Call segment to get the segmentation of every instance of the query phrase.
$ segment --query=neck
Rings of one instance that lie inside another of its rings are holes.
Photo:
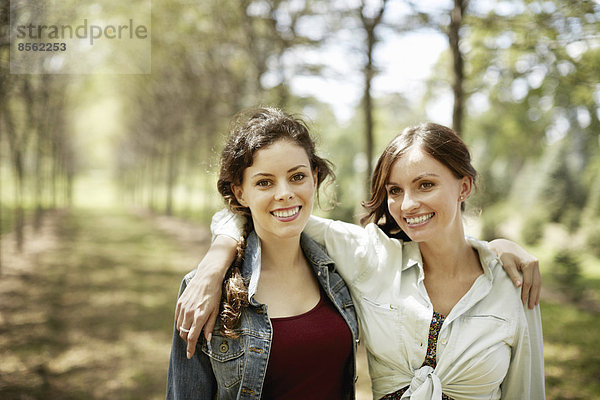
[[[286,268],[293,268],[301,263],[304,258],[302,250],[300,246],[300,237],[288,239],[270,240],[261,240],[261,268],[263,271],[275,268],[279,269]]]
[[[454,276],[460,273],[466,265],[465,260],[469,260],[473,255],[473,250],[470,244],[464,237],[464,230],[461,223],[460,228],[451,234],[447,233],[438,239],[419,243],[419,248],[421,252],[423,260],[425,272],[442,272],[446,275],[450,276]]]

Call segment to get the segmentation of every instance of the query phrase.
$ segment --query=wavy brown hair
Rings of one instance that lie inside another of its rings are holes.
[[[385,186],[388,182],[393,164],[406,153],[411,146],[418,145],[427,153],[445,166],[459,179],[467,176],[472,178],[474,185],[477,177],[477,172],[471,163],[471,157],[468,147],[460,137],[450,128],[434,123],[423,123],[406,129],[389,143],[378,160],[371,179],[371,190],[370,199],[362,204],[367,212],[365,216],[361,218],[361,223],[365,225],[371,222],[378,224],[383,231],[390,236],[410,240],[400,228],[389,212],[387,202],[387,192]],[[461,211],[465,209],[464,200],[461,205]]]
[[[228,137],[220,158],[220,169],[217,187],[227,206],[233,212],[247,216],[247,221],[243,238],[238,245],[236,258],[228,271],[224,282],[221,312],[220,316],[224,327],[223,332],[226,336],[237,337],[236,331],[243,308],[248,306],[248,296],[247,285],[241,276],[240,267],[242,263],[246,244],[246,237],[252,230],[251,214],[249,208],[242,206],[238,201],[233,192],[233,186],[241,186],[244,170],[253,164],[254,156],[256,152],[275,143],[280,140],[287,140],[303,148],[309,158],[311,170],[317,175],[317,195],[322,183],[329,178],[333,181],[335,176],[330,162],[318,156],[315,149],[315,141],[311,136],[308,128],[304,121],[298,117],[286,113],[278,109],[266,107],[248,110],[235,115],[230,125]]]

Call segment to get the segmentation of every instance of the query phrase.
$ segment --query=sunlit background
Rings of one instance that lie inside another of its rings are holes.
[[[539,0],[427,0],[269,0],[73,1],[0,0],[0,226],[2,236],[0,266],[0,399],[164,399],[175,300],[180,278],[200,260],[209,242],[208,221],[222,203],[214,188],[218,156],[230,118],[244,108],[268,104],[305,117],[318,140],[320,152],[336,165],[337,180],[324,197],[339,204],[315,211],[323,216],[357,222],[372,165],[387,142],[405,127],[427,120],[451,126],[460,133],[471,148],[480,177],[477,194],[469,201],[466,222],[470,234],[485,239],[507,237],[520,243],[540,259],[544,282],[542,305],[548,399],[600,399],[600,358],[596,352],[600,317],[600,5],[597,1]],[[69,57],[56,51],[28,53],[18,47],[32,38],[17,38],[18,26],[36,23],[79,26],[84,19],[99,26],[135,22],[148,27],[148,37],[137,43],[99,37],[96,48],[85,38],[46,38],[80,50]],[[359,399],[371,398],[363,352],[360,360]]]

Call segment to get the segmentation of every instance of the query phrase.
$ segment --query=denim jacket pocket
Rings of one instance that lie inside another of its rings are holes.
[[[202,346],[202,352],[206,354],[209,358],[217,381],[225,387],[230,388],[235,385],[240,383],[243,371],[244,349],[241,339],[235,339],[226,337],[216,334],[214,334],[210,342],[204,342]]]

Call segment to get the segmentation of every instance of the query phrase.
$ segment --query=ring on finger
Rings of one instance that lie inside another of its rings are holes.
[[[181,327],[179,327],[179,331],[182,332],[189,333],[190,331],[191,330]]]

